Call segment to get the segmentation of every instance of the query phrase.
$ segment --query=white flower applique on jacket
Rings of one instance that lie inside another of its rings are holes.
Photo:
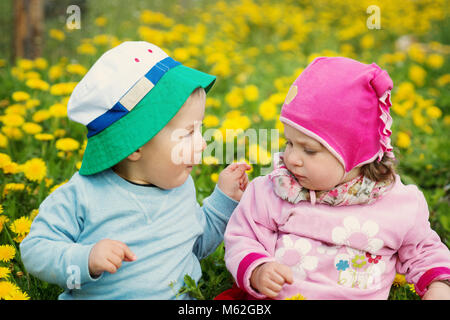
[[[341,245],[345,248],[345,252],[337,254],[334,260],[335,267],[338,274],[338,284],[348,287],[356,287],[362,289],[375,288],[380,285],[381,276],[384,272],[386,267],[381,255],[375,253],[382,248],[384,244],[382,240],[375,237],[379,230],[378,224],[370,220],[366,221],[361,225],[359,221],[354,217],[350,216],[343,219],[343,227],[339,226],[332,229],[332,240],[337,245]]]

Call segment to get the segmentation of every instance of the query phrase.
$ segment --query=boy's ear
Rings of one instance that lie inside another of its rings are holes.
[[[133,161],[138,161],[142,156],[142,148],[140,148],[138,149],[127,157],[128,160]]]

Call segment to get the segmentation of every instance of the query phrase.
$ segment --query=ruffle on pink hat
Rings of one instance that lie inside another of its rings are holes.
[[[319,57],[314,60],[301,74],[294,82],[289,91],[282,109],[280,119],[283,123],[288,124],[322,143],[342,164],[346,172],[358,166],[372,162],[376,159],[380,160],[385,152],[389,152],[391,157],[394,157],[390,140],[392,119],[389,113],[390,101],[390,91],[393,87],[393,83],[387,72],[374,63],[368,65],[345,57]]]

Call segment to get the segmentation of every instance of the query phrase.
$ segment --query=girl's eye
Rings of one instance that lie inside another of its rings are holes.
[[[305,153],[310,154],[308,155],[313,155],[317,153],[317,151],[306,149],[304,149]]]

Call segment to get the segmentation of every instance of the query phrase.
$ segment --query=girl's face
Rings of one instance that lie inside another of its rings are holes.
[[[336,157],[331,154],[323,145],[316,140],[306,135],[289,125],[284,124],[284,131],[286,139],[286,148],[284,154],[284,161],[287,168],[297,179],[300,184],[304,187],[311,190],[331,190],[337,185],[351,180],[359,175],[359,168],[352,169],[347,176],[343,180],[345,171],[343,167]]]

